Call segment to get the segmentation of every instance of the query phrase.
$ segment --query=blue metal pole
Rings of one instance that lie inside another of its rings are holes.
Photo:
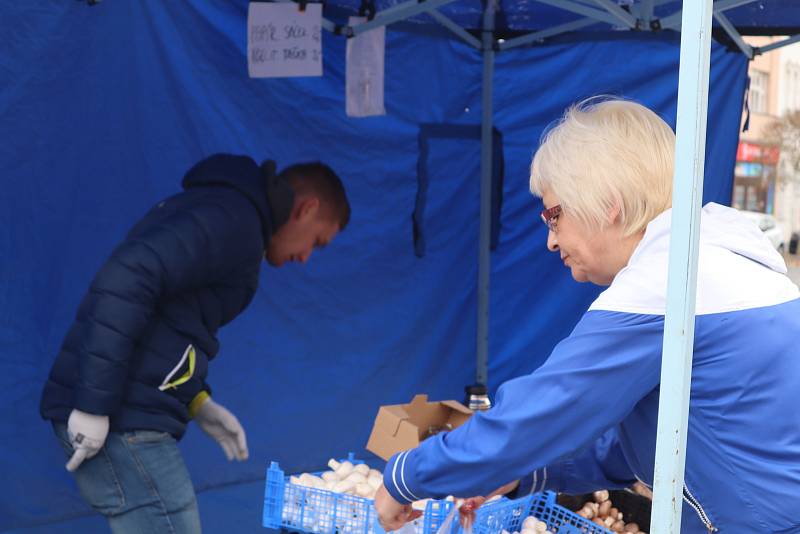
[[[550,28],[534,32],[528,34],[505,40],[499,44],[499,50],[504,50],[532,43],[538,41],[543,41],[544,39],[593,25],[597,24],[597,20],[590,18],[582,18],[577,20]]]
[[[759,1],[757,0],[716,0],[714,4],[714,12],[721,12]],[[669,29],[680,30],[680,26],[682,15],[682,11],[679,11],[671,15],[664,17],[660,20],[661,27],[664,29]]]
[[[426,13],[431,17],[471,46],[477,49],[482,49],[482,42],[446,16],[436,10],[433,10]]]
[[[651,524],[651,534],[680,533],[693,348],[699,236],[704,167],[712,10],[712,0],[685,0],[683,5],[676,133],[676,156],[673,184],[673,198],[665,324],[664,332],[654,479],[654,496]]]
[[[748,44],[744,40],[737,30],[722,11],[714,11],[714,17],[742,52],[749,59],[753,59],[753,48]]]
[[[798,34],[778,42],[772,43],[772,44],[757,48],[755,51],[755,55],[759,55],[768,52],[772,50],[781,48],[788,45],[800,42],[800,34]]]
[[[373,20],[361,23],[347,29],[345,34],[355,36],[378,27],[385,26],[399,21],[408,19],[419,14],[429,12],[456,0],[427,0],[423,2],[416,0],[409,0],[378,12]]]
[[[651,21],[653,20],[654,14],[654,0],[642,0],[640,7],[640,17],[643,21],[646,26],[645,29],[649,29]]]
[[[613,26],[618,24],[619,20],[604,10],[597,9],[587,5],[570,0],[534,0],[537,2],[548,5],[574,13],[595,19],[599,22],[605,22]]]
[[[486,0],[483,19],[482,40],[483,55],[481,145],[480,215],[478,281],[478,306],[476,352],[476,380],[478,384],[488,385],[488,341],[490,262],[491,192],[493,162],[492,158],[493,150],[493,82],[494,56],[495,0]]]

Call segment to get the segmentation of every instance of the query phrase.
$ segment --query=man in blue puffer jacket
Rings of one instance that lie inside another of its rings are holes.
[[[84,499],[107,518],[114,532],[200,532],[200,524],[194,492],[177,444],[191,418],[221,445],[228,459],[247,460],[248,454],[245,433],[235,416],[211,399],[206,379],[208,364],[220,350],[216,331],[243,312],[256,293],[262,257],[276,268],[289,261],[306,262],[315,248],[328,244],[349,222],[350,209],[342,183],[330,168],[320,163],[292,165],[276,175],[273,161],[259,167],[250,157],[218,154],[197,163],[183,178],[184,191],[158,203],[133,228],[96,275],[67,334],[44,389],[40,409],[42,417],[52,421]]]

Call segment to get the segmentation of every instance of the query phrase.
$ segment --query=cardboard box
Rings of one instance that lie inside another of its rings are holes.
[[[381,406],[376,417],[373,428],[366,447],[369,451],[386,460],[396,453],[416,447],[426,438],[439,432],[453,429],[463,424],[473,413],[470,409],[458,402],[452,400],[428,402],[428,395],[418,393],[409,404]]]

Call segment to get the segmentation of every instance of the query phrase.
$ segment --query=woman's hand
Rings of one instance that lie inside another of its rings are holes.
[[[397,530],[405,524],[421,516],[423,511],[413,510],[410,504],[402,504],[398,502],[389,494],[384,485],[381,485],[377,490],[374,501],[379,523],[386,532]]]
[[[516,480],[500,487],[485,497],[480,496],[465,498],[459,510],[459,520],[464,530],[468,530],[474,521],[475,517],[475,511],[488,500],[495,496],[502,495],[509,493],[517,488],[520,480]]]

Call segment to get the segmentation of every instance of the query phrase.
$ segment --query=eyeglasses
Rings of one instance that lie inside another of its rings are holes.
[[[551,232],[555,232],[557,227],[557,220],[561,213],[562,213],[562,209],[560,205],[556,205],[548,209],[543,210],[540,215],[542,220],[546,225]]]

